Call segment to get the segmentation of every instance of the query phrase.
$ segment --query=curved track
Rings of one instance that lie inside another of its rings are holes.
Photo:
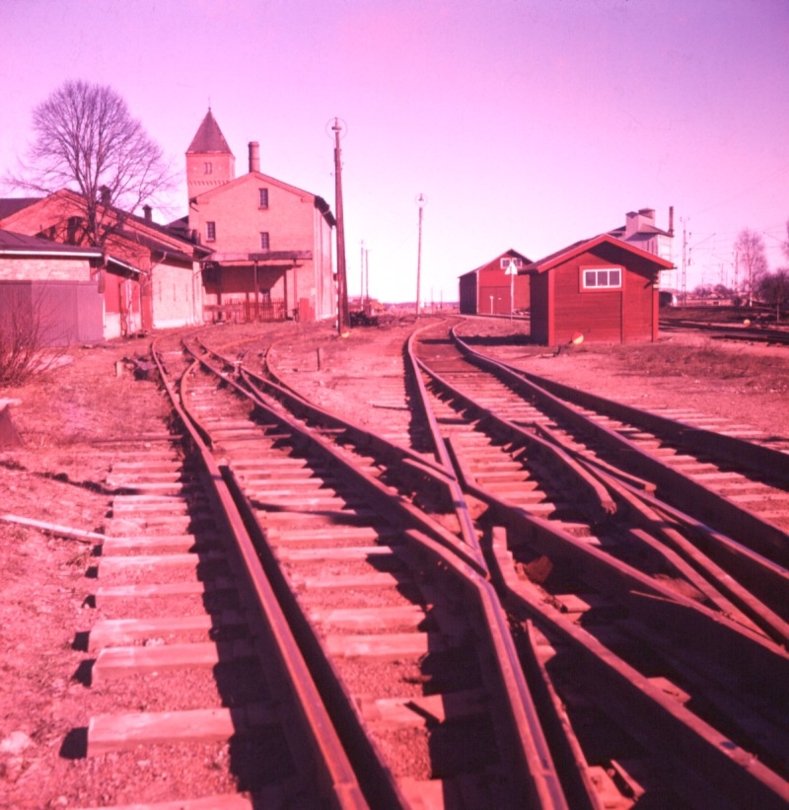
[[[298,375],[282,373],[287,350],[214,352],[195,339],[162,355],[162,373],[178,383],[188,443],[203,447],[209,476],[227,494],[233,547],[243,548],[232,575],[247,581],[257,568],[272,598],[263,627],[279,627],[301,669],[261,670],[292,696],[307,682],[319,723],[300,725],[308,740],[325,731],[338,758],[321,759],[316,787],[326,804],[385,807],[610,807],[651,806],[783,807],[787,798],[787,733],[782,721],[788,676],[783,526],[772,512],[749,509],[710,486],[711,499],[676,495],[681,469],[699,461],[667,466],[665,456],[690,456],[697,440],[709,463],[774,492],[743,501],[785,500],[781,466],[761,464],[776,448],[726,450],[726,461],[709,461],[719,444],[714,430],[663,453],[668,428],[573,398],[475,351],[441,325],[423,328],[405,347],[402,375],[357,382],[375,402],[365,415],[365,427],[316,406],[300,393]],[[300,795],[316,796],[299,776]],[[326,744],[307,743],[309,750],[327,752]],[[721,520],[719,500],[732,502]]]
[[[703,786],[720,770],[729,772],[719,802],[746,807],[753,789],[769,804],[785,794],[784,732],[781,722],[786,666],[785,573],[783,567],[655,496],[656,484],[561,439],[561,429],[535,425],[533,404],[459,357],[443,329],[421,334],[416,354],[433,372],[423,380],[435,395],[429,409],[453,454],[487,552],[485,559],[516,624],[525,628],[518,636],[533,692],[542,695],[545,729],[555,736],[557,765],[581,762],[582,788],[575,787],[591,805],[616,799],[625,804],[644,795],[694,807]],[[404,423],[417,420],[419,382],[412,379],[401,389],[409,393],[395,407],[415,406]],[[751,750],[769,764],[757,774],[742,765],[750,760]],[[588,685],[560,673],[589,671]],[[451,390],[434,376],[437,370],[459,383]],[[738,570],[738,582],[716,560],[716,555]],[[674,748],[667,746],[666,724],[673,725]],[[707,545],[725,549],[709,556],[703,549]],[[730,659],[738,648],[739,663]],[[607,750],[611,738],[619,743]]]
[[[375,806],[458,806],[567,807],[522,671],[505,615],[491,586],[473,539],[457,531],[462,520],[448,505],[442,470],[417,453],[406,452],[378,436],[353,428],[258,375],[249,374],[234,358],[221,357],[193,344],[199,364],[181,385],[188,411],[227,469],[225,475],[244,511],[258,549],[319,685],[365,790]],[[388,780],[373,776],[376,769],[389,775]],[[429,515],[420,506],[434,504]]]
[[[85,674],[91,684],[90,705],[96,707],[85,731],[85,760],[99,795],[86,791],[82,799],[95,805],[253,808],[274,805],[359,808],[369,806],[262,568],[221,470],[183,413],[172,385],[180,354],[160,353],[157,357],[176,412],[175,430],[152,446],[129,446],[126,460],[116,460],[107,483],[114,490],[107,536],[97,550],[94,594],[95,620],[84,636],[90,657]],[[135,769],[146,768],[144,787],[136,788]]]
[[[602,429],[542,390],[523,386],[522,378],[473,353],[446,334],[446,326],[420,333],[416,351],[445,440],[452,449],[466,489],[486,504],[493,565],[512,599],[513,609],[549,633],[563,635],[560,651],[549,656],[554,668],[579,666],[579,657],[608,672],[604,695],[611,701],[638,699],[649,711],[676,715],[693,706],[680,720],[694,747],[702,737],[715,751],[717,734],[726,729],[730,745],[754,751],[780,773],[785,771],[781,753],[784,732],[778,722],[785,692],[786,654],[786,624],[777,611],[786,592],[785,570],[749,551],[760,596],[700,552],[686,526],[700,532],[702,524],[653,496],[655,483],[635,478],[633,469],[616,463],[623,454],[597,452]],[[634,714],[625,728],[597,689],[582,699],[583,714],[590,700],[631,737],[621,745],[625,751],[647,745],[648,730],[659,727],[655,717],[634,722]],[[638,764],[658,792],[667,788],[666,765],[649,766]],[[534,671],[547,675],[532,633],[527,634]],[[780,793],[785,787],[777,774],[763,773],[764,780]],[[591,762],[601,757],[592,734],[588,751]],[[740,648],[740,663],[749,661],[742,670],[731,658],[734,648]],[[648,743],[659,763],[660,739]],[[742,542],[713,534],[740,549]],[[618,695],[625,680],[633,694]],[[771,708],[764,712],[763,696],[769,695]],[[572,697],[586,691],[573,684]],[[575,701],[562,692],[566,708]],[[572,637],[576,658],[567,652]],[[557,688],[548,681],[546,694]],[[599,737],[606,738],[600,720]]]

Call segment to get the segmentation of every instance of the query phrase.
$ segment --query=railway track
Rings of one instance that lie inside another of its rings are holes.
[[[440,474],[419,454],[406,452],[380,437],[346,426],[283,389],[249,374],[234,358],[211,355],[203,347],[191,346],[197,361],[180,385],[189,416],[220,459],[262,559],[321,689],[321,693],[372,806],[566,806],[518,661],[506,617],[475,553],[474,540],[462,539],[444,524],[456,527],[459,519],[441,505],[431,517],[416,504],[431,501],[431,487],[442,500]],[[419,483],[431,472],[433,485],[420,491]]]
[[[785,439],[762,435],[744,426],[721,424],[697,414],[648,412],[546,379],[476,351],[458,338],[458,347],[472,363],[477,363],[517,390],[520,406],[530,410],[515,417],[516,424],[531,425],[551,439],[572,437],[567,447],[577,459],[603,475],[624,471],[619,483],[637,493],[640,500],[655,507],[658,514],[692,532],[694,542],[732,577],[741,578],[786,619],[785,570],[789,556],[789,497],[789,449]]]
[[[789,345],[789,330],[779,327],[759,326],[687,319],[670,318],[661,320],[660,327],[662,331],[670,331],[679,330],[700,332],[715,340],[745,341],[773,345]]]
[[[210,479],[225,486],[236,527],[218,534],[242,538],[245,551],[221,582],[249,581],[247,566],[259,566],[280,628],[304,669],[274,676],[257,660],[261,675],[242,682],[275,681],[289,696],[305,678],[341,764],[342,779],[322,778],[311,788],[304,771],[279,786],[280,766],[272,766],[272,795],[308,796],[328,804],[385,807],[626,807],[652,802],[654,806],[784,807],[787,739],[781,717],[787,672],[785,615],[780,611],[786,573],[776,561],[664,500],[658,485],[588,445],[572,418],[535,417],[535,401],[504,382],[465,356],[443,329],[414,338],[404,356],[405,374],[376,379],[364,427],[315,406],[299,393],[298,376],[283,374],[266,359],[286,357],[286,351],[213,351],[189,340],[189,358],[174,346],[162,354],[162,374],[177,383],[192,443],[205,446]],[[265,628],[248,629],[226,605],[221,613],[241,639],[263,637]],[[213,535],[203,509],[217,497],[205,494],[187,525]],[[205,557],[200,579],[220,573],[223,559]],[[112,484],[128,496],[136,485],[118,470]],[[162,507],[169,520],[183,520],[171,498]],[[172,543],[181,530],[154,532]],[[716,559],[704,544],[729,548]],[[116,527],[134,546],[129,524]],[[736,577],[728,571],[732,559],[740,561]],[[317,770],[333,774],[331,758]],[[351,785],[337,798],[336,783]],[[235,778],[235,789],[254,787]]]
[[[781,752],[783,732],[769,717],[780,717],[784,697],[786,623],[776,611],[785,595],[785,571],[765,559],[756,579],[774,578],[761,591],[775,598],[775,605],[756,597],[749,586],[720,587],[734,578],[700,553],[677,519],[667,532],[666,512],[654,494],[641,499],[648,483],[600,458],[589,447],[578,418],[565,419],[565,408],[549,412],[545,396],[528,394],[508,375],[493,376],[484,361],[468,362],[469,350],[436,331],[423,331],[416,351],[444,438],[452,449],[466,490],[489,505],[489,541],[497,578],[524,618],[563,636],[562,654],[549,654],[554,667],[563,668],[562,660],[574,660],[567,650],[567,639],[574,638],[575,654],[602,667],[606,658],[629,684],[639,683],[638,698],[651,695],[653,712],[661,701],[650,683],[693,711],[681,720],[695,746],[699,735],[711,743],[723,729],[745,750],[755,751],[779,773],[786,773]],[[644,760],[637,765],[645,781],[635,778],[627,791],[668,790],[667,768]],[[623,751],[638,750],[633,741],[659,721],[635,721],[632,713],[626,725],[613,726],[626,735]],[[536,672],[548,673],[535,638],[530,632],[529,656]],[[619,773],[618,764],[595,750],[593,734],[588,759],[603,763],[605,773]],[[750,674],[726,663],[734,647],[739,647]],[[580,703],[610,711],[596,689]],[[749,730],[759,725],[771,740],[766,750]],[[786,789],[781,778],[765,772],[764,779],[780,792]],[[695,802],[676,782],[677,801]],[[651,740],[650,748],[659,763],[660,740]],[[763,716],[763,695],[770,694],[772,706]],[[608,682],[604,694],[614,699],[616,684]],[[768,684],[760,679],[766,671],[776,678]],[[637,594],[652,594],[639,607]],[[561,696],[567,707],[574,701],[566,692]],[[605,740],[604,725],[599,722],[597,734]],[[744,695],[756,698],[747,709]],[[557,691],[549,680],[545,692]],[[678,708],[663,704],[662,712]],[[577,698],[577,684],[569,694]]]
[[[750,788],[741,764],[755,751],[771,764],[759,776],[768,803],[785,794],[782,727],[778,721],[784,691],[786,625],[781,617],[743,586],[720,587],[732,578],[715,563],[699,554],[675,527],[661,532],[668,507],[649,493],[655,487],[608,464],[605,486],[570,454],[536,433],[528,440],[495,420],[500,412],[511,407],[502,423],[530,422],[522,395],[513,398],[500,383],[481,382],[480,370],[463,361],[441,334],[426,334],[417,353],[426,364],[460,377],[466,396],[457,387],[433,398],[433,411],[458,464],[464,485],[488,510],[481,520],[492,574],[522,633],[523,657],[533,687],[553,709],[544,709],[546,727],[554,729],[557,761],[583,762],[581,782],[573,802],[630,802],[645,795],[674,806],[697,806],[700,789],[720,768],[719,754],[732,770],[731,792],[713,800],[747,807]],[[768,562],[777,582],[763,590],[785,594],[785,571]],[[594,671],[585,687],[561,677],[561,672]],[[612,526],[611,507],[636,513],[636,520]],[[741,672],[727,660],[736,647],[750,663]],[[674,731],[675,750],[666,753],[665,722],[678,724]],[[651,503],[647,510],[623,482]],[[769,693],[771,708],[760,705],[764,692]],[[687,761],[698,763],[696,774],[687,772]],[[691,520],[674,509],[672,520]],[[734,739],[719,742],[722,729]],[[548,676],[556,669],[560,688]],[[683,554],[676,553],[670,543],[681,545]],[[545,482],[553,497],[540,490]],[[439,387],[434,376],[427,387]],[[731,760],[725,752],[739,750]],[[615,740],[612,752],[605,743]]]
[[[85,729],[76,729],[67,743],[85,771],[84,806],[117,807],[250,808],[264,806],[367,807],[366,801],[258,559],[221,472],[186,419],[178,419],[178,429],[148,445],[127,447],[116,458],[106,484],[113,493],[106,533],[92,566],[94,621],[80,639],[88,655],[82,676],[90,686],[90,716]],[[177,355],[168,354],[166,362],[175,366]]]

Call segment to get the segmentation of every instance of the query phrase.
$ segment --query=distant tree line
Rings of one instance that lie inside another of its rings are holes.
[[[769,271],[763,237],[759,233],[750,229],[744,229],[739,234],[734,244],[735,258],[741,283],[736,284],[736,288],[721,284],[697,286],[693,292],[696,297],[705,298],[730,299],[736,304],[751,307],[756,303],[775,308],[776,320],[780,320],[782,312],[789,308],[789,266]],[[789,219],[786,225],[787,237],[782,243],[782,250],[789,265]]]

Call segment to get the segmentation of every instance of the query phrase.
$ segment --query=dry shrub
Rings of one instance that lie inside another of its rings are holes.
[[[0,386],[14,387],[24,384],[34,373],[46,369],[54,359],[53,355],[45,349],[45,338],[47,318],[42,301],[38,298],[31,298],[21,290],[15,290],[4,297],[0,311]]]

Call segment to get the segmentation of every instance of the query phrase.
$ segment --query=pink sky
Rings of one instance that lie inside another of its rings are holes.
[[[386,301],[413,300],[416,290],[417,194],[425,193],[422,300],[456,300],[458,276],[511,247],[534,259],[623,223],[627,210],[655,207],[659,226],[667,227],[669,205],[675,207],[675,261],[680,264],[683,226],[690,235],[689,285],[732,279],[732,242],[744,226],[763,232],[771,268],[789,263],[780,254],[789,208],[789,6],[787,0],[460,0],[449,2],[397,0],[236,0],[229,2],[162,0],[92,3],[69,0],[5,0],[0,6],[0,90],[4,99],[0,143],[0,175],[13,168],[28,143],[32,109],[68,77],[112,85],[181,171],[186,149],[209,105],[236,156],[237,172],[245,171],[248,140],[261,142],[261,171],[334,201],[332,146],[326,123],[340,115],[348,127],[342,146],[346,247],[350,293],[358,293],[360,242],[370,249],[370,293]],[[156,217],[161,222],[186,213],[184,187]]]

